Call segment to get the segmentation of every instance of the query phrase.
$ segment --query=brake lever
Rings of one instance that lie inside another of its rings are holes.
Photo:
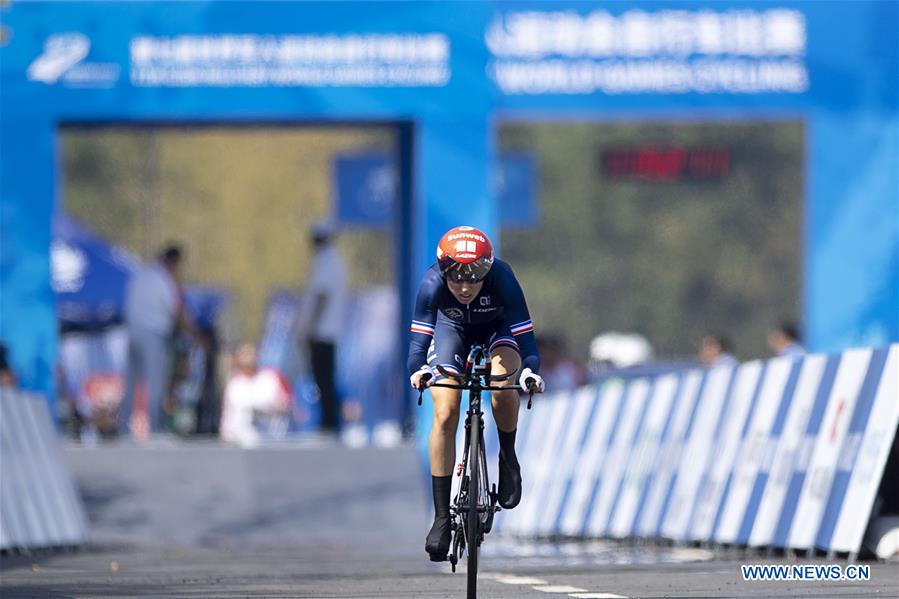
[[[418,406],[422,406],[422,400],[424,391],[427,387],[426,382],[431,380],[432,376],[430,374],[427,379],[423,382],[420,380],[417,388],[419,392],[418,397]]]
[[[532,407],[532,402],[534,393],[536,388],[536,384],[532,381],[528,381],[527,385],[529,397],[527,407],[529,411]]]

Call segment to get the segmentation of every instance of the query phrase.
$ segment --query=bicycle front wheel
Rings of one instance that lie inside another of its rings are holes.
[[[468,507],[466,515],[468,555],[467,560],[467,599],[477,599],[477,579],[479,555],[479,541],[481,522],[478,506],[480,494],[480,477],[484,475],[480,470],[480,462],[479,455],[481,439],[480,431],[481,427],[481,413],[473,413],[471,417],[470,439],[468,460],[470,471],[468,494]]]

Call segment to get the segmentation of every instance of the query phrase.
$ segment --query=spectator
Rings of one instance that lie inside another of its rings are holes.
[[[251,344],[243,344],[234,353],[234,372],[225,388],[220,434],[223,441],[247,448],[259,445],[260,437],[254,423],[257,416],[266,413],[270,414],[287,412],[292,404],[289,388],[274,369],[257,369],[256,347]]]
[[[560,336],[550,333],[538,337],[537,341],[541,362],[541,375],[545,382],[547,390],[554,391],[570,390],[586,383],[586,374],[584,368],[568,353],[564,339]]]
[[[196,407],[196,434],[217,434],[220,419],[221,403],[221,388],[219,384],[218,363],[220,347],[218,332],[214,324],[209,324],[198,329],[200,334],[204,339],[205,345],[203,377],[199,400]]]
[[[799,335],[797,327],[793,324],[789,322],[782,322],[779,326],[775,327],[768,335],[768,345],[772,352],[777,356],[786,356],[795,357],[804,355],[806,353],[803,347],[799,343]]]
[[[0,343],[0,389],[7,390],[11,390],[17,388],[17,378],[9,363],[7,349],[5,344]]]
[[[348,283],[345,263],[333,243],[336,232],[334,225],[326,221],[318,221],[312,228],[311,237],[315,252],[311,271],[306,284],[305,294],[298,326],[302,339],[308,348],[312,374],[319,392],[321,411],[321,430],[335,434],[338,429],[339,400],[336,389],[335,362],[336,346],[342,334]]]
[[[128,332],[128,358],[126,391],[118,417],[119,434],[130,431],[135,392],[141,378],[145,379],[148,417],[151,433],[163,432],[165,419],[164,400],[170,386],[174,357],[174,341],[176,332],[180,329],[192,337],[197,337],[184,309],[183,292],[179,279],[179,272],[183,254],[178,246],[168,246],[160,255],[157,262],[141,269],[132,276],[126,289],[125,310],[125,319]]]
[[[701,362],[707,367],[728,366],[735,366],[738,362],[732,353],[732,345],[729,339],[725,336],[717,334],[706,334],[701,341],[698,356]]]

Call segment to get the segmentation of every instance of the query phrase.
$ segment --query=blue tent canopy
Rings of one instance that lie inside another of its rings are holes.
[[[58,210],[53,219],[53,238],[51,246],[52,283],[57,302],[57,312],[62,330],[97,330],[122,321],[124,309],[125,290],[129,277],[142,264],[136,256],[107,242],[74,217]]]
[[[67,213],[58,211],[54,218],[51,250],[52,282],[57,301],[57,311],[62,331],[100,330],[123,321],[126,288],[129,278],[141,265],[141,261],[133,254],[109,243],[77,219]],[[222,290],[206,288],[187,288],[185,294],[188,312],[200,328],[210,327],[216,322],[227,303],[228,295]]]

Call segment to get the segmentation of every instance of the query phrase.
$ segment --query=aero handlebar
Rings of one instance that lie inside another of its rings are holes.
[[[474,384],[478,378],[485,378],[489,381],[506,381],[516,373],[517,369],[503,375],[469,375],[467,378],[447,370],[442,365],[437,365],[437,369],[444,377],[462,382],[456,383],[439,382],[419,386],[418,406],[422,405],[423,392],[428,387],[441,387],[460,390],[500,391],[511,390],[520,390],[520,386],[499,386]],[[528,400],[527,409],[531,410],[533,397],[537,389],[534,379],[528,379],[527,384]],[[427,376],[422,382],[426,383],[432,376]]]

